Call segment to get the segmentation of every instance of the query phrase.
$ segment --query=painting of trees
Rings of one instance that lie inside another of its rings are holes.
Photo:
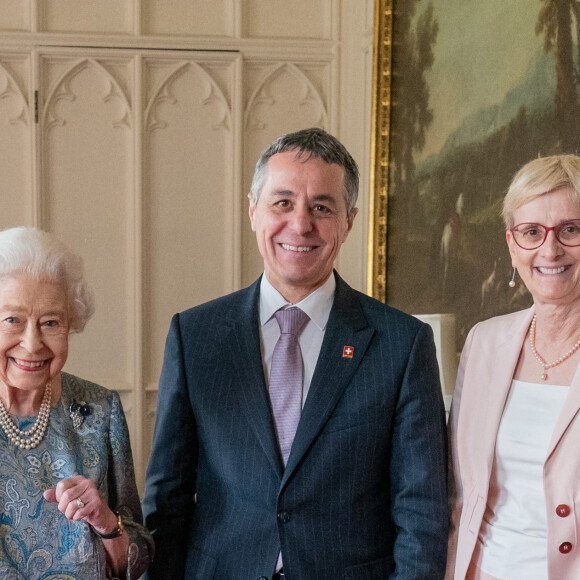
[[[580,71],[574,62],[573,53],[573,28],[577,36],[580,29],[580,2],[576,0],[543,0],[541,9],[536,26],[536,34],[544,34],[544,47],[547,52],[555,49],[556,63],[555,111],[561,149],[568,152],[572,152],[578,149],[578,137],[580,128],[579,117],[580,108],[578,100],[578,88],[580,81]]]
[[[529,306],[532,300],[521,282],[510,289],[511,266],[501,215],[502,200],[513,176],[521,166],[535,157],[559,153],[580,153],[580,0],[509,0],[490,0],[466,3],[461,0],[394,0],[393,25],[393,56],[386,253],[387,302],[411,314],[455,313],[458,351],[471,327],[480,320]],[[484,93],[487,89],[495,91],[488,99]],[[495,57],[496,69],[487,65]],[[512,20],[500,30],[506,17]]]
[[[392,188],[397,194],[402,214],[401,219],[407,226],[411,225],[413,208],[416,207],[415,168],[414,154],[424,146],[425,133],[432,121],[432,112],[429,106],[429,87],[426,80],[426,73],[433,64],[433,46],[436,41],[439,26],[433,16],[433,6],[431,1],[418,17],[417,22],[413,25],[413,17],[422,4],[422,0],[408,0],[395,4],[395,23],[398,38],[394,53],[396,61],[395,69],[405,72],[397,75],[393,84],[392,113],[399,121],[391,136],[391,164]]]

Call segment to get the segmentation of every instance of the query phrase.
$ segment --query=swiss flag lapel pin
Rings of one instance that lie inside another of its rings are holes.
[[[345,358],[352,359],[354,354],[354,347],[350,346],[343,346],[343,350],[342,357]]]

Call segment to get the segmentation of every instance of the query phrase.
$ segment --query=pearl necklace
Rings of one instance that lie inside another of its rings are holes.
[[[46,386],[45,390],[37,418],[34,425],[29,430],[20,430],[14,423],[7,411],[2,401],[0,399],[0,425],[11,442],[19,448],[28,450],[36,448],[45,437],[48,425],[51,408],[51,383],[49,382]]]
[[[543,380],[547,380],[548,376],[546,371],[550,368],[557,366],[569,358],[580,346],[580,340],[576,342],[572,348],[566,353],[552,362],[548,363],[540,356],[535,347],[536,327],[536,314],[534,314],[530,328],[530,344],[531,350],[539,364],[543,367],[544,371],[540,378]]]

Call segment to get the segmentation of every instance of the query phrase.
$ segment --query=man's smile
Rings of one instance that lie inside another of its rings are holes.
[[[281,243],[280,245],[286,250],[290,251],[299,252],[308,252],[316,248],[318,246],[294,246],[289,244]]]

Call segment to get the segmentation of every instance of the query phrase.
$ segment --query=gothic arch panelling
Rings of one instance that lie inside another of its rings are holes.
[[[254,90],[247,105],[244,118],[244,125],[247,130],[264,129],[267,122],[263,111],[267,111],[271,116],[282,113],[287,115],[299,117],[303,122],[307,116],[311,125],[326,126],[328,121],[326,108],[323,100],[317,89],[307,76],[295,65],[291,63],[280,63],[266,72],[262,80]],[[277,113],[272,112],[277,109]]]
[[[134,340],[134,291],[131,266],[136,261],[131,241],[134,210],[132,203],[134,191],[134,123],[130,97],[107,67],[106,60],[47,53],[40,56],[43,74],[40,92],[46,95],[39,128],[39,148],[41,160],[41,212],[40,225],[60,236],[83,256],[88,279],[96,294],[96,314],[81,335],[73,337],[67,366],[70,370],[104,385],[124,391],[134,390],[133,378]],[[131,73],[131,57],[122,59],[129,77]]]
[[[232,248],[239,246],[234,220],[238,210],[232,201],[237,185],[237,131],[231,107],[222,87],[226,79],[230,79],[225,91],[235,103],[237,91],[233,83],[236,54],[228,61],[208,63],[204,66],[194,60],[147,58],[144,63],[144,85],[151,88],[147,93],[144,116],[144,228],[147,232],[144,275],[147,289],[145,307],[148,314],[143,330],[148,338],[144,355],[144,383],[154,389],[158,380],[165,338],[171,316],[178,311],[231,290],[231,272],[237,267],[233,263]],[[220,86],[210,72],[212,66],[228,70],[230,74],[224,74]]]
[[[31,115],[25,81],[28,75],[30,62],[26,55],[2,54],[0,58],[0,157],[1,161],[0,182],[0,229],[7,227],[31,223],[32,209],[32,177],[30,172],[31,156]]]
[[[121,113],[119,117],[112,119],[112,126],[117,127],[125,126],[130,128],[132,123],[130,100],[116,79],[103,64],[95,59],[86,58],[75,62],[69,69],[65,71],[55,84],[51,87],[44,104],[42,118],[43,126],[49,129],[55,126],[61,126],[65,124],[65,120],[57,115],[56,105],[61,101],[74,101],[76,97],[71,85],[72,81],[84,71],[90,68],[102,76],[105,81],[101,94],[103,103],[110,103],[117,100],[121,105]]]
[[[9,123],[14,124],[22,123],[28,127],[29,121],[29,110],[27,98],[19,84],[8,69],[6,65],[0,62],[0,100],[12,100],[14,103],[14,112],[8,107],[3,107],[3,113],[6,109],[7,113],[6,116]]]
[[[216,118],[212,125],[215,130],[223,125],[226,130],[231,129],[231,110],[225,96],[213,78],[197,63],[189,61],[177,64],[156,87],[151,98],[147,104],[145,116],[147,129],[151,131],[166,127],[166,122],[161,119],[159,108],[163,103],[176,104],[176,98],[172,90],[174,83],[183,75],[189,72],[197,76],[201,82],[200,86],[202,90],[201,104],[205,106],[217,104]]]

